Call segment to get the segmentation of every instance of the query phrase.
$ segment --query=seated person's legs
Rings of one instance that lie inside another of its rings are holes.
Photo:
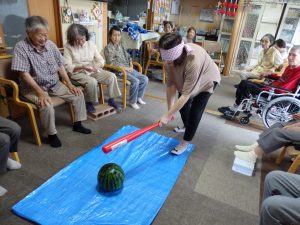
[[[135,70],[133,70],[133,75],[139,80],[138,95],[137,102],[140,104],[145,104],[147,103],[143,101],[144,94],[149,81],[148,77],[142,74]]]
[[[86,120],[87,116],[85,106],[85,101],[84,96],[83,94],[77,95],[70,93],[69,89],[63,84],[60,82],[59,86],[56,92],[51,92],[50,95],[52,96],[56,96],[61,98],[68,102],[71,102],[74,108],[75,117],[75,121],[73,125],[73,131],[79,132],[85,134],[90,134],[91,130],[86,128],[82,126],[81,121]]]
[[[71,79],[77,82],[84,87],[84,90],[83,91],[85,96],[86,106],[87,112],[91,113],[94,112],[95,112],[94,104],[98,102],[98,84],[97,80],[93,77],[85,74],[86,73],[77,73],[72,75]]]
[[[6,169],[13,170],[20,169],[22,165],[18,162],[7,157],[9,156],[9,152],[13,152],[18,150],[18,144],[20,136],[21,129],[18,124],[14,122],[0,116],[0,174],[4,173],[8,170]],[[6,189],[1,186],[0,187],[0,196],[4,195],[7,191]]]
[[[121,112],[121,108],[114,100],[114,98],[121,96],[121,93],[118,85],[117,78],[115,74],[108,71],[102,70],[100,71],[102,72],[92,74],[91,76],[92,76],[96,79],[98,83],[100,83],[104,84],[108,86],[108,92],[109,96],[108,105],[112,106],[113,107],[118,111],[116,112]]]
[[[36,105],[39,111],[41,121],[42,125],[48,136],[49,144],[53,147],[58,148],[56,147],[61,147],[61,142],[57,136],[57,131],[55,125],[55,113],[52,103],[51,105],[49,104],[42,107],[39,102],[38,96],[37,96],[35,92],[32,92],[24,94],[24,97]]]
[[[261,91],[260,85],[258,84],[252,83],[251,81],[243,80],[239,83],[239,84],[236,91],[236,99],[234,105],[231,107],[221,107],[217,110],[225,115],[229,115],[233,116],[238,107],[242,102],[245,99],[250,97],[250,93],[252,95],[256,95],[260,93]]]
[[[10,139],[8,135],[4,133],[0,133],[0,174],[3,173],[5,173],[7,170],[7,161],[9,153],[10,145]]]
[[[255,163],[257,158],[258,157],[265,153],[266,154],[276,151],[276,150],[289,144],[296,141],[300,141],[300,130],[295,130],[287,126],[283,128],[281,128],[275,127],[264,133],[257,141],[258,145],[254,148],[249,148],[246,152],[245,150],[235,151],[235,156],[246,161],[253,163]]]
[[[297,224],[300,220],[300,211],[299,207],[300,199],[300,176],[298,175],[280,171],[274,171],[269,173],[266,177],[265,181],[263,201],[261,209],[260,218],[260,225],[286,224]]]
[[[135,75],[134,74],[127,71],[127,80],[129,80],[131,84],[130,85],[129,102],[130,106],[135,109],[139,109],[140,108],[137,104],[139,89],[139,79],[135,77]]]

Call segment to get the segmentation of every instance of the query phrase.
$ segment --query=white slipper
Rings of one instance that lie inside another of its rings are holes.
[[[171,153],[176,155],[180,155],[186,151],[188,146],[187,144],[186,148],[181,149],[177,149],[176,146],[171,152]]]
[[[8,191],[6,189],[1,186],[0,187],[0,196],[2,196]]]
[[[8,158],[7,163],[7,168],[10,170],[16,170],[21,168],[21,164],[17,161],[14,160],[10,158]]]

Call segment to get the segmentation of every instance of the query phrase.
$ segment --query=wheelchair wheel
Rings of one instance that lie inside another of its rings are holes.
[[[263,111],[262,118],[264,125],[268,128],[274,124],[278,122],[287,122],[293,120],[293,114],[296,114],[300,112],[300,100],[297,99],[292,97],[280,97],[271,101],[264,107]]]
[[[240,123],[243,125],[247,125],[250,121],[249,117],[241,117],[240,119]]]

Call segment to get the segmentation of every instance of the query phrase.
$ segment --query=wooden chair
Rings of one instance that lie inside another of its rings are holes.
[[[36,105],[26,101],[20,94],[18,84],[17,86],[18,78],[18,74],[15,72],[10,70],[11,66],[11,58],[7,59],[2,59],[0,62],[0,85],[1,93],[4,93],[5,100],[18,106],[26,110],[30,119],[31,125],[34,135],[35,141],[37,145],[41,146],[41,140],[36,120],[35,113],[39,109],[37,109]],[[70,117],[73,125],[75,119],[74,114],[74,110],[72,104],[66,102],[62,99],[58,97],[51,97],[51,101],[54,107],[59,106],[65,103],[67,103],[70,113]]]
[[[122,95],[123,101],[123,108],[126,109],[127,103],[127,86],[131,85],[129,84],[131,83],[127,80],[127,76],[126,71],[124,68],[110,64],[105,64],[103,68],[103,69],[111,71],[116,73],[117,74],[122,74],[122,76],[120,79],[118,76],[118,80],[122,83],[123,87],[122,89],[123,89]],[[133,66],[136,68],[138,72],[142,73],[142,66],[137,62],[133,62]],[[103,96],[103,88],[101,88],[102,95],[100,96]]]
[[[300,164],[300,151],[295,149],[295,146],[291,145],[293,146],[288,146],[283,148],[278,156],[276,160],[276,164],[278,164],[278,165],[282,162],[284,158],[286,153],[290,156],[295,157],[293,162],[289,168],[288,171],[290,173],[295,173]]]
[[[221,70],[222,58],[222,47],[220,42],[210,41],[205,40],[203,41],[203,45],[202,47],[206,50],[213,60],[219,67]]]
[[[20,161],[19,157],[18,152],[11,152],[10,154],[12,158],[16,161],[20,162]]]
[[[160,58],[160,54],[157,50],[155,53],[155,57],[154,59],[150,56],[152,56],[152,51],[154,43],[156,43],[159,41],[145,41],[146,49],[146,53],[147,61],[145,69],[145,75],[147,75],[149,67],[150,66],[158,66],[162,68],[162,80],[164,85],[165,83],[165,73],[164,64],[162,60]]]

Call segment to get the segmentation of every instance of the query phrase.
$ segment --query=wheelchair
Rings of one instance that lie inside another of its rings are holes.
[[[246,125],[250,122],[250,118],[254,113],[261,117],[265,127],[268,128],[274,124],[280,122],[288,122],[294,119],[293,115],[300,113],[300,83],[298,83],[297,90],[293,93],[287,90],[272,86],[264,86],[272,89],[268,91],[261,91],[258,96],[254,96],[250,95],[250,97],[243,100],[234,112],[232,119],[240,113],[244,114],[240,117],[239,121],[241,124]],[[276,93],[276,90],[280,90],[282,93]]]

